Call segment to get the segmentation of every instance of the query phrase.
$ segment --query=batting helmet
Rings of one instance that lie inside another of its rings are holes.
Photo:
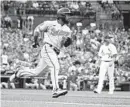
[[[62,19],[63,22],[67,24],[68,24],[69,20],[68,19],[67,14],[70,14],[71,13],[70,9],[66,8],[60,8],[57,12],[57,19]]]
[[[57,13],[58,14],[67,14],[71,13],[70,9],[66,8],[62,8],[58,10]]]

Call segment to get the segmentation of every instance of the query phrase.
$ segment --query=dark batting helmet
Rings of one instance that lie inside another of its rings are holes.
[[[58,10],[57,13],[58,14],[67,14],[71,13],[70,9],[66,8],[62,8]]]
[[[68,22],[67,14],[71,13],[69,12],[71,11],[67,8],[62,8],[58,10],[57,13],[57,17],[58,21],[60,19],[62,19],[63,22],[67,24],[68,24],[69,20]]]

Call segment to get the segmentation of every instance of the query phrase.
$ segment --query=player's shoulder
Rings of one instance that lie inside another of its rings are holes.
[[[63,25],[63,29],[66,31],[71,32],[71,30],[68,25],[64,24],[66,25]]]
[[[52,20],[48,21],[44,21],[45,24],[50,25],[56,25],[57,23],[57,21],[55,20],[50,21]]]
[[[112,47],[116,48],[114,44],[110,43],[109,46]]]

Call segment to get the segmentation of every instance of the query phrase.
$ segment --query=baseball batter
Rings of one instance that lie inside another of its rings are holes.
[[[108,72],[109,80],[109,94],[113,94],[114,88],[114,63],[117,53],[116,47],[112,44],[110,38],[111,38],[110,36],[106,36],[104,42],[104,43],[100,48],[98,55],[99,55],[101,61],[99,75],[99,79],[97,89],[93,92],[97,93],[101,93],[103,87],[103,83],[105,76],[106,72]]]
[[[53,97],[57,97],[59,96],[67,93],[67,90],[61,90],[59,89],[58,80],[58,75],[60,67],[58,60],[58,55],[60,52],[60,50],[63,46],[63,40],[66,45],[64,46],[67,47],[71,42],[69,44],[68,41],[72,41],[70,39],[71,34],[71,30],[70,29],[67,25],[68,21],[65,14],[58,12],[61,13],[57,15],[57,20],[53,21],[46,21],[37,26],[35,30],[34,31],[34,36],[36,36],[40,35],[41,32],[45,32],[44,35],[44,44],[41,50],[39,62],[38,66],[34,69],[28,69],[20,70],[16,75],[16,77],[27,76],[36,76],[40,74],[47,66],[51,74],[51,79],[53,86]],[[14,74],[10,79],[10,81],[12,81],[14,77]],[[66,41],[67,43],[65,43]]]

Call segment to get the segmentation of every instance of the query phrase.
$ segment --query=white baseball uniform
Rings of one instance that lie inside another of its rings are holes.
[[[38,31],[44,31],[48,30],[47,31],[44,35],[44,42],[43,40],[44,44],[42,49],[41,50],[40,57],[39,61],[40,59],[38,66],[34,69],[21,70],[17,75],[18,76],[36,76],[40,74],[47,66],[48,68],[51,73],[51,78],[53,86],[53,90],[57,89],[59,88],[58,81],[58,75],[60,67],[59,64],[58,57],[56,56],[58,56],[54,50],[54,48],[59,51],[62,47],[61,46],[61,42],[63,38],[70,37],[71,33],[71,32],[70,28],[66,25],[61,26],[57,21],[57,20],[55,21],[46,21],[41,24],[37,26],[34,32],[36,31],[40,32]]]
[[[116,47],[112,44],[110,43],[108,46],[104,45],[101,46],[98,54],[101,58],[101,61],[99,75],[99,80],[97,88],[97,92],[101,93],[99,92],[101,92],[103,87],[103,83],[105,76],[106,72],[108,72],[109,80],[109,91],[114,91],[114,58],[112,56],[117,54],[117,52]]]

